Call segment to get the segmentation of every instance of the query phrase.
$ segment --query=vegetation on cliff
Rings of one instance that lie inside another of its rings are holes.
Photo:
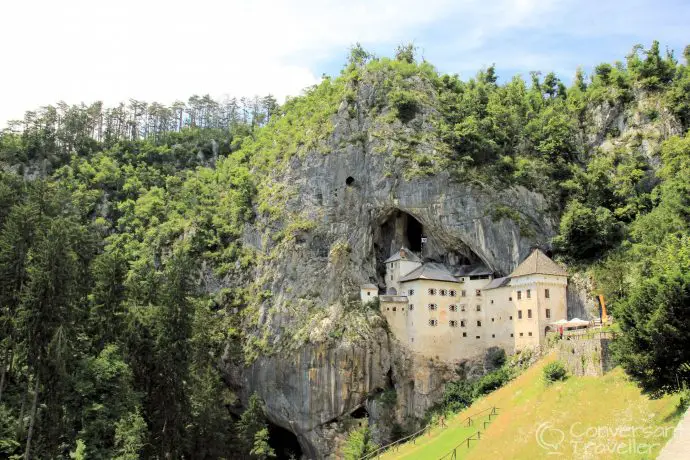
[[[317,293],[310,299],[290,299],[279,305],[297,320],[281,326],[282,340],[264,326],[274,306],[268,273],[253,269],[269,263],[316,226],[314,220],[284,206],[294,190],[280,178],[294,157],[331,154],[341,147],[331,141],[341,122],[352,127],[347,143],[373,146],[374,153],[405,164],[408,178],[448,172],[452,180],[466,181],[484,188],[522,186],[544,193],[562,224],[553,244],[562,258],[583,268],[595,264],[596,284],[608,297],[625,334],[619,353],[626,369],[651,391],[672,391],[687,376],[676,371],[690,360],[687,333],[688,303],[689,141],[683,135],[690,127],[690,68],[661,53],[656,42],[647,50],[636,47],[624,63],[598,65],[589,79],[580,71],[568,88],[552,73],[499,83],[493,65],[465,82],[455,75],[440,75],[430,63],[416,61],[413,47],[401,46],[395,58],[376,58],[356,45],[343,71],[279,106],[272,97],[219,102],[196,96],[171,106],[139,101],[109,109],[99,103],[88,106],[48,106],[32,112],[0,133],[0,418],[0,452],[7,457],[31,451],[36,458],[60,457],[73,450],[94,458],[213,458],[267,451],[261,428],[243,436],[228,412],[236,401],[217,368],[221,355],[240,364],[286,346],[292,349],[312,340],[341,340],[375,325],[375,312],[344,301],[339,322],[321,334],[314,333],[325,321]],[[335,265],[349,251],[341,241],[328,254]],[[261,246],[246,244],[249,225],[260,234]],[[496,209],[503,218],[520,219],[512,211]]]

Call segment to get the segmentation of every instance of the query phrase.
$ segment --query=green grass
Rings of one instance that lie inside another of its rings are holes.
[[[680,396],[674,395],[652,400],[642,393],[627,377],[619,367],[601,377],[570,377],[566,380],[548,385],[542,379],[544,365],[556,358],[551,355],[530,368],[508,385],[475,402],[472,406],[447,421],[448,429],[437,428],[414,444],[408,443],[382,457],[391,459],[406,458],[439,459],[477,428],[469,429],[461,422],[469,415],[494,406],[498,407],[498,416],[482,431],[481,440],[457,450],[457,458],[478,459],[605,458],[644,459],[656,457],[665,443],[670,439],[672,432],[682,415],[677,409]]]

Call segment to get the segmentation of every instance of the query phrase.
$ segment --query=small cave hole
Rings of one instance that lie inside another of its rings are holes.
[[[269,444],[275,451],[276,458],[280,460],[294,458],[302,458],[302,450],[296,435],[290,431],[272,423],[268,422]]]
[[[345,180],[347,186],[352,186],[355,181],[353,177],[349,176],[348,178],[347,176],[346,182]]]
[[[364,406],[365,405],[362,405],[350,413],[350,416],[355,419],[362,419],[368,417],[368,412]]]

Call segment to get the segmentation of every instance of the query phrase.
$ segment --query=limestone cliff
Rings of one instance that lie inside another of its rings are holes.
[[[257,209],[257,222],[245,229],[244,244],[256,248],[257,264],[251,275],[256,293],[254,324],[247,325],[254,340],[248,347],[254,355],[249,361],[235,360],[229,351],[224,358],[226,380],[244,402],[253,391],[263,397],[270,422],[296,433],[305,455],[310,458],[331,458],[357,407],[367,406],[373,422],[391,415],[399,423],[411,428],[441,396],[444,382],[458,374],[447,365],[413,356],[387,332],[385,322],[374,311],[356,307],[360,284],[382,284],[382,261],[401,246],[416,245],[423,234],[428,242],[420,249],[426,258],[452,263],[481,261],[499,274],[507,274],[536,246],[547,250],[559,222],[545,196],[521,186],[495,187],[477,180],[463,180],[433,162],[443,145],[435,131],[436,108],[435,93],[425,80],[411,76],[409,85],[427,101],[406,118],[391,116],[391,108],[380,103],[385,87],[375,73],[347,84],[328,118],[328,134],[309,147],[300,147],[297,154],[284,157],[284,167],[269,169],[262,193],[271,196],[274,216]],[[590,114],[593,121],[581,136],[591,149],[613,141],[604,134],[617,126],[617,139],[630,134],[639,119],[620,105],[594,109]],[[431,168],[420,173],[419,166],[400,153],[401,147],[429,157]],[[397,393],[394,406],[387,411],[377,407],[377,395],[391,388]],[[586,315],[586,295],[575,290],[571,296],[574,316]],[[470,362],[463,371],[483,373],[484,362]],[[662,117],[660,138],[677,128]]]

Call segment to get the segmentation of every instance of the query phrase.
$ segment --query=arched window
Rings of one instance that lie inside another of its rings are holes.
[[[428,294],[431,295],[436,295],[436,291],[437,292],[435,288],[429,288],[428,290]]]
[[[453,304],[452,304],[448,306],[449,310],[449,311],[454,312],[458,311],[457,310],[457,306]]]
[[[450,327],[457,327],[457,325],[458,325],[456,320],[450,320],[449,323]]]
[[[446,289],[440,289],[439,294],[442,296],[447,296],[448,293]]]
[[[457,295],[457,291],[455,290],[451,290],[450,289],[449,294],[452,297],[456,297]]]
[[[429,321],[429,325],[433,327],[437,326],[438,322],[436,319],[430,319]]]
[[[437,308],[437,304],[428,304],[428,309],[431,311],[436,311],[438,307]]]

